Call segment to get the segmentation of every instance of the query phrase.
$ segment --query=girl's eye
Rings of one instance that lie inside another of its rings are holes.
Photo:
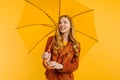
[[[64,21],[65,24],[68,24],[66,23],[68,22]]]
[[[59,24],[62,24],[62,22],[59,22]]]

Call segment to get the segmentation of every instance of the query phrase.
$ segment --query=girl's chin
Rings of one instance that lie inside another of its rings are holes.
[[[61,31],[62,34],[68,33],[65,31]]]
[[[61,33],[65,33],[67,31],[60,31]]]
[[[70,31],[66,29],[64,30],[60,30],[60,31],[62,34],[67,33]]]

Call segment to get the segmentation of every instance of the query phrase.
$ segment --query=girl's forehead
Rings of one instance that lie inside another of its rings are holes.
[[[62,21],[69,21],[69,19],[65,17],[63,17],[59,20]]]

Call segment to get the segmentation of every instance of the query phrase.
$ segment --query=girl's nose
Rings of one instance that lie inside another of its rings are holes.
[[[64,26],[64,23],[61,23],[61,26]]]

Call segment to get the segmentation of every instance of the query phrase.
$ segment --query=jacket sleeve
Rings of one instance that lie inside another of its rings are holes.
[[[75,55],[73,56],[71,61],[66,61],[68,60],[64,61],[63,60],[62,66],[63,64],[63,69],[58,70],[59,72],[66,73],[71,73],[78,69],[79,63],[79,57],[81,56],[75,57]],[[80,46],[78,47],[79,53],[80,55]]]
[[[65,62],[62,63],[63,67],[63,69],[58,70],[59,72],[66,73],[71,73],[76,70],[77,70],[79,63],[79,58],[74,58],[74,56],[71,62],[67,62],[63,63]]]
[[[45,49],[44,52],[47,52],[50,44],[51,44],[52,38],[53,40],[53,37],[49,37],[46,43]],[[46,65],[45,67],[44,62],[43,60],[43,65],[46,69]]]
[[[49,46],[53,38],[52,36],[48,38],[45,48],[44,52],[48,51]]]

